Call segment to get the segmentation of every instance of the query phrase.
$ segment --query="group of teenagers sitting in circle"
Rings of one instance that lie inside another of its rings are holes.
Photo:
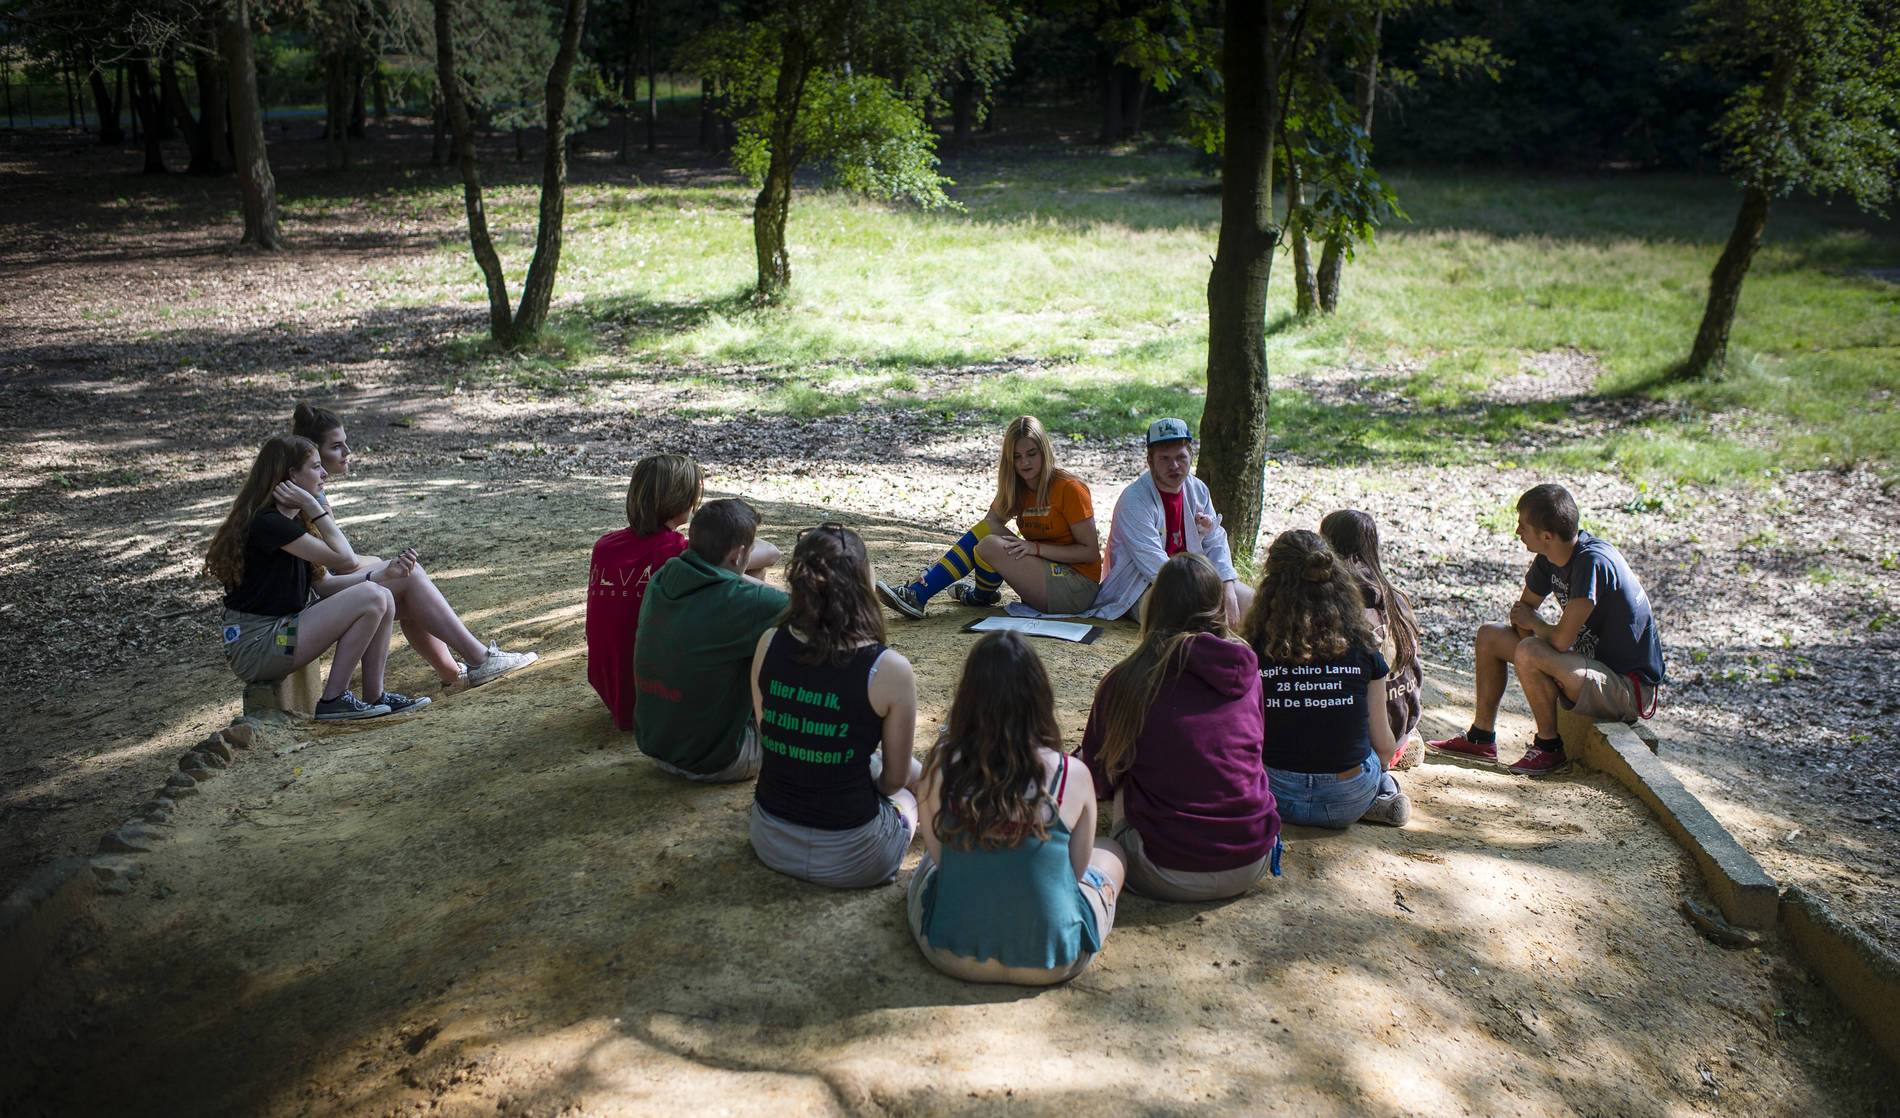
[[[1105,547],[1084,482],[1056,465],[1049,434],[1035,417],[1020,417],[1004,433],[990,512],[911,584],[880,583],[859,534],[832,521],[799,532],[779,591],[759,577],[783,559],[743,499],[702,501],[705,473],[686,455],[655,454],[635,464],[626,497],[627,528],[604,535],[593,548],[585,614],[589,679],[619,727],[659,769],[697,783],[756,781],[749,842],[769,869],[824,886],[849,889],[893,882],[914,836],[926,848],[906,894],[909,929],[930,964],[966,981],[1051,985],[1083,972],[1110,934],[1122,888],[1165,901],[1205,901],[1241,895],[1279,867],[1281,822],[1340,829],[1358,821],[1404,826],[1411,806],[1393,774],[1429,749],[1496,763],[1495,719],[1513,665],[1538,727],[1514,773],[1545,775],[1567,767],[1557,710],[1627,721],[1652,714],[1664,667],[1649,601],[1619,552],[1579,527],[1575,502],[1560,485],[1538,485],[1518,500],[1518,536],[1535,556],[1508,622],[1479,629],[1476,720],[1455,739],[1421,742],[1419,632],[1409,601],[1384,575],[1374,519],[1349,509],[1274,538],[1257,588],[1240,582],[1205,485],[1192,475],[1193,441],[1179,418],[1149,425],[1146,470],[1119,495]],[[348,449],[335,416],[303,405],[296,435],[269,440],[211,549],[207,568],[226,583],[225,649],[241,679],[272,679],[337,646],[319,716],[362,717],[426,703],[385,691],[381,674],[392,617],[447,684],[488,680],[534,658],[480,645],[407,552],[388,563],[351,552],[321,494],[324,476],[347,470]],[[944,590],[966,606],[999,606],[1004,582],[1018,594],[1011,613],[1139,618],[1139,644],[1100,680],[1076,754],[1062,740],[1049,674],[1028,640],[1011,630],[984,634],[971,647],[927,764],[915,757],[917,690],[911,662],[890,646],[883,605],[914,619]],[[1536,611],[1554,593],[1563,611],[1554,625]],[[369,703],[346,690],[359,663]],[[1107,837],[1097,837],[1098,801],[1111,812]]]

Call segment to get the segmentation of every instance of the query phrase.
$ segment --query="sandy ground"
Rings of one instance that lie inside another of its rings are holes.
[[[1674,911],[1679,895],[1700,895],[1693,868],[1631,798],[1602,776],[1537,783],[1433,762],[1406,776],[1417,814],[1406,830],[1293,831],[1284,876],[1229,904],[1167,905],[1130,897],[1098,963],[1069,987],[1039,992],[966,986],[930,971],[905,934],[900,887],[833,893],[772,874],[751,857],[743,827],[750,789],[693,787],[655,770],[615,731],[587,685],[579,608],[568,586],[594,529],[614,519],[612,495],[582,484],[524,484],[472,492],[466,500],[535,509],[530,563],[485,561],[495,546],[439,542],[438,576],[484,632],[541,650],[542,665],[396,721],[282,731],[188,802],[131,896],[104,899],[14,1019],[0,1108],[14,1115],[159,1111],[226,1114],[1047,1113],[1559,1114],[1867,1114],[1890,1083],[1806,978],[1771,951],[1726,951],[1701,940]],[[894,634],[918,666],[926,725],[945,711],[968,613],[945,609]],[[1117,625],[1090,647],[1040,641],[1072,736],[1098,676],[1131,645],[1132,629]],[[154,687],[226,699],[183,709],[148,749],[217,725],[234,712],[229,684],[206,662],[165,672]],[[913,528],[862,519],[878,560],[896,564]],[[768,504],[768,532],[783,538],[810,519],[810,508]],[[396,682],[426,690],[420,662],[399,652]],[[1427,731],[1452,727],[1462,712],[1435,706]]]

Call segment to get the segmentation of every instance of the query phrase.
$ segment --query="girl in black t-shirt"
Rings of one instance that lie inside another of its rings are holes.
[[[1367,619],[1359,578],[1340,561],[1320,535],[1295,529],[1278,535],[1268,551],[1265,575],[1242,626],[1242,635],[1256,652],[1260,667],[1265,733],[1263,751],[1270,787],[1284,822],[1339,828],[1361,819],[1401,826],[1409,817],[1410,803],[1387,772],[1397,747],[1384,712],[1388,667]]]
[[[356,555],[321,499],[325,475],[315,444],[298,436],[276,436],[264,442],[244,484],[209,546],[205,571],[226,586],[222,632],[226,659],[240,679],[249,682],[276,680],[310,663],[334,645],[337,654],[314,716],[322,721],[376,717],[428,703],[428,698],[413,699],[384,689],[384,668],[395,610],[391,592],[379,583],[383,566],[342,576],[314,571],[357,567]],[[369,701],[357,698],[346,687],[360,664]],[[414,553],[406,552],[388,566],[400,570],[413,566]]]
[[[761,635],[752,665],[753,699],[763,758],[750,823],[751,844],[762,862],[774,870],[826,886],[848,888],[891,882],[917,827],[915,789],[922,769],[912,755],[916,710],[915,680],[907,658],[885,647],[884,621],[874,593],[871,565],[859,535],[836,523],[826,523],[801,533],[786,573],[790,596],[785,623]]]

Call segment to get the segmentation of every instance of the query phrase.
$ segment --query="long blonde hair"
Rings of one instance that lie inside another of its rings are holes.
[[[319,452],[312,440],[294,435],[276,435],[266,440],[260,448],[247,477],[224,520],[213,536],[206,555],[205,573],[227,586],[235,586],[243,579],[245,547],[252,519],[260,509],[273,504],[272,490]]]
[[[1108,672],[1098,688],[1094,705],[1102,717],[1103,735],[1097,754],[1111,781],[1117,780],[1133,766],[1137,743],[1150,709],[1165,682],[1184,670],[1191,641],[1206,634],[1222,640],[1228,636],[1221,578],[1211,563],[1198,553],[1182,552],[1165,561],[1149,593],[1137,649]]]
[[[1044,425],[1036,417],[1025,415],[1013,420],[1006,429],[1002,439],[997,472],[997,489],[990,508],[990,514],[999,520],[1007,520],[1012,514],[1019,499],[1025,499],[1026,507],[1047,507],[1052,482],[1059,476],[1072,476],[1056,466],[1052,442]],[[1027,438],[1036,443],[1040,451],[1043,469],[1035,489],[1033,500],[1026,500],[1028,490],[1015,470],[1013,457],[1016,441]]]

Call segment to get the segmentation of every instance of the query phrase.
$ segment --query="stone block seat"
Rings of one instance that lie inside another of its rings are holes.
[[[323,659],[320,658],[278,680],[246,684],[243,697],[243,714],[261,716],[278,711],[290,717],[311,719],[323,685]]]

